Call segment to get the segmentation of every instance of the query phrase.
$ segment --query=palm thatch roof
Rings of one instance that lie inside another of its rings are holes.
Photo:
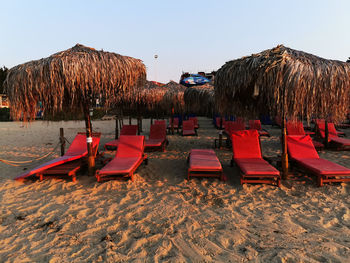
[[[194,113],[198,115],[201,115],[208,116],[212,114],[214,110],[214,86],[210,84],[203,84],[205,85],[198,86],[194,86],[186,89],[184,93],[184,98],[186,110],[189,113]]]
[[[171,109],[174,108],[175,113],[183,113],[185,109],[184,96],[184,92],[186,89],[186,87],[180,84],[173,81],[171,81],[162,87],[166,88],[166,92],[164,95],[162,103],[162,108],[169,114],[171,113]]]
[[[323,118],[331,115],[335,122],[344,119],[350,104],[350,64],[334,60],[327,60],[314,55],[280,45],[274,48],[246,57],[228,62],[218,70],[215,80],[215,99],[221,113],[231,113],[243,115],[266,113],[273,115],[282,114],[282,101],[285,97],[285,113],[287,117],[292,119],[301,116],[309,118],[313,115]]]
[[[100,95],[104,98],[104,103],[105,107],[109,107],[111,103],[121,96],[131,96],[134,94],[129,92],[132,88],[136,88],[143,85],[146,77],[146,72],[145,67],[141,60],[109,52],[100,51],[78,44],[76,46],[43,59],[28,62],[9,69],[5,83],[11,106],[11,114],[14,119],[19,119],[23,113],[24,118],[34,119],[37,111],[37,102],[41,101],[45,112],[51,114],[62,111],[67,109],[71,112],[81,112],[84,105],[89,104],[92,99]]]

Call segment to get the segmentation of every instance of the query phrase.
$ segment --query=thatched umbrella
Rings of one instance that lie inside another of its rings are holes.
[[[182,114],[183,113],[185,108],[184,97],[184,92],[186,89],[186,87],[180,84],[173,81],[170,81],[170,82],[163,86],[167,91],[164,95],[162,102],[162,107],[164,111],[171,114],[171,127],[172,133],[174,133],[173,120],[173,116],[175,112]]]
[[[214,86],[210,84],[204,84],[206,85],[196,86],[190,87],[185,90],[184,95],[184,99],[186,111],[200,115],[205,115],[207,116],[213,113],[214,107]]]
[[[89,158],[89,168],[90,174],[93,169],[95,164],[92,154],[92,147],[91,138],[92,130],[89,111],[92,104],[93,99],[102,94],[104,101],[104,107],[108,107],[120,96],[132,96],[131,90],[142,85],[145,80],[146,74],[145,67],[141,60],[108,52],[100,51],[78,44],[72,48],[55,54],[50,57],[25,63],[9,69],[5,83],[11,106],[11,114],[14,119],[19,119],[22,115],[25,120],[34,120],[37,110],[36,104],[40,101],[46,114],[54,114],[58,112],[67,111],[71,113],[84,113],[86,126],[88,154]]]
[[[350,99],[350,64],[339,61],[328,60],[300,51],[294,50],[280,45],[275,48],[235,60],[227,62],[217,73],[215,80],[215,99],[221,113],[236,113],[248,115],[266,113],[273,115],[282,115],[285,123],[285,118],[294,119],[299,116],[306,117],[309,121],[313,115],[325,118],[331,116],[334,121],[338,122],[344,119],[348,110]],[[288,167],[286,145],[283,139],[283,170],[285,175]],[[285,124],[282,130],[285,139]]]

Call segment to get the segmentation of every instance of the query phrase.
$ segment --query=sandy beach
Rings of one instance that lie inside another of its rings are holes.
[[[142,164],[136,172],[134,182],[118,180],[97,183],[96,178],[81,174],[75,183],[68,179],[49,179],[41,181],[17,182],[12,180],[26,169],[31,169],[43,162],[59,156],[59,148],[55,149],[55,154],[41,161],[25,166],[14,167],[0,162],[0,262],[243,262],[350,262],[350,184],[338,183],[317,187],[315,178],[308,176],[295,176],[283,181],[280,188],[269,185],[240,185],[238,169],[230,167],[232,153],[230,149],[215,150],[222,164],[228,180],[224,182],[212,178],[186,179],[187,169],[186,159],[190,148],[212,148],[219,133],[207,118],[201,117],[199,123],[198,137],[184,137],[177,135],[168,135],[169,145],[166,152],[150,152],[148,166]],[[59,128],[63,127],[68,141],[72,141],[77,132],[84,131],[84,121],[52,122],[36,121],[30,124],[18,122],[4,122],[0,124],[0,159],[23,161],[39,157],[54,149],[59,139]],[[272,157],[280,153],[280,129],[264,126],[273,136],[262,138],[263,154]],[[105,121],[93,121],[94,131],[101,132],[102,136],[99,149],[103,152],[103,145],[114,138],[115,120]],[[350,153],[342,151],[319,151],[320,156],[350,168]],[[143,120],[143,134],[148,135],[150,120]],[[344,130],[349,138],[350,130]],[[111,151],[105,155],[113,156]]]

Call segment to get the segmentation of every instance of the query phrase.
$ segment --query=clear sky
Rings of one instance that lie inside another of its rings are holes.
[[[0,38],[0,66],[12,67],[25,62],[42,58],[71,47],[78,43],[88,46],[142,59],[147,67],[147,79],[163,82],[171,80],[179,81],[182,71],[196,72],[217,70],[227,61],[238,58],[283,44],[288,47],[307,52],[329,59],[346,60],[350,55],[350,0],[278,0],[226,0],[202,0],[198,1],[184,0],[127,0],[121,1],[93,0],[41,0],[0,0],[0,19],[1,23]],[[153,58],[156,53],[159,59]]]

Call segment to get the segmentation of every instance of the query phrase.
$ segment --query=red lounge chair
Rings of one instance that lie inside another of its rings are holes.
[[[334,123],[328,123],[329,139],[330,146],[333,146],[335,149],[340,150],[349,150],[350,148],[350,140],[348,139],[339,137],[338,135],[343,133],[339,133],[335,128]],[[318,133],[322,139],[325,139],[325,122],[319,121],[316,123]]]
[[[166,128],[164,124],[152,124],[150,128],[150,132],[149,139],[146,140],[145,144],[145,148],[148,149],[159,149],[164,152],[165,151],[166,139]]]
[[[123,125],[122,129],[121,130],[120,135],[137,135],[138,130],[138,126],[136,125]],[[119,142],[119,139],[117,139],[112,141],[111,141],[105,144],[104,146],[105,150],[116,150],[118,146]]]
[[[182,136],[187,136],[196,135],[197,137],[197,131],[195,129],[194,122],[191,120],[185,120],[184,122],[183,120],[182,129]]]
[[[178,133],[179,131],[179,119],[178,117],[174,117],[173,120],[174,120],[173,125],[174,130],[176,129]],[[169,123],[167,128],[170,134],[171,128],[171,119],[169,119]]]
[[[347,168],[332,162],[325,159],[320,158],[312,143],[312,141],[309,135],[303,136],[293,136],[287,135],[287,143],[289,158],[293,161],[299,166],[305,170],[317,176],[318,180],[318,186],[322,186],[323,183],[332,182],[350,182],[350,169]]]
[[[30,177],[37,176],[41,181],[45,175],[66,175],[71,176],[73,181],[77,180],[76,179],[76,173],[83,165],[82,159],[87,156],[88,153],[87,148],[86,135],[82,133],[78,133],[72,142],[66,153],[62,156],[47,162],[15,178],[15,180],[22,180],[27,179]],[[98,149],[101,133],[93,133],[93,152],[96,157]]]
[[[164,125],[165,130],[166,128],[166,120],[155,120],[154,124],[159,124]]]
[[[270,135],[266,130],[262,129],[261,123],[260,120],[249,120],[249,127],[250,129],[254,129],[257,130],[260,136],[266,136],[270,137]]]
[[[230,164],[233,165],[233,160],[241,170],[241,175],[240,180],[241,184],[246,183],[268,183],[276,185],[279,187],[281,179],[279,171],[272,166],[266,161],[262,157],[259,136],[258,132],[255,130],[246,130],[242,131],[239,131],[232,133],[232,139],[233,159]]]
[[[117,176],[130,177],[133,182],[133,175],[135,171],[140,165],[147,157],[144,153],[144,143],[145,139],[144,136],[130,135],[120,135],[119,145],[115,157],[100,170],[96,170],[96,177],[98,182],[105,180],[117,179],[116,175]]]
[[[224,118],[216,117],[215,120],[215,124],[216,128],[220,129],[220,122],[222,118],[222,129],[225,129],[225,124],[226,122]]]
[[[189,117],[189,120],[193,120],[195,129],[198,129],[199,128],[198,121],[197,117]]]
[[[298,121],[293,121],[295,122],[289,121],[286,124],[287,135],[312,135],[316,133],[312,132],[305,132],[302,122]],[[313,140],[312,141],[316,149],[323,149],[324,147],[324,145],[320,142]]]
[[[189,164],[188,173],[187,179],[189,180],[191,176],[217,177],[224,181],[224,176],[222,166],[215,153],[213,149],[191,149],[188,159]]]
[[[245,123],[240,121],[239,122],[235,121],[227,121],[226,124],[224,132],[228,137],[230,139],[232,133],[236,131],[246,130],[245,129]]]

